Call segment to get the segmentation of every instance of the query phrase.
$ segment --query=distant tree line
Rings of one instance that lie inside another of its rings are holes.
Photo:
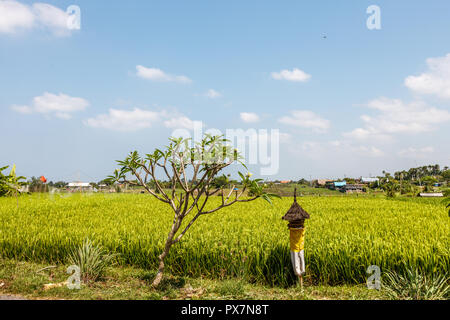
[[[437,164],[412,168],[405,170],[397,171],[392,174],[382,170],[382,176],[378,176],[378,180],[368,184],[368,188],[375,190],[383,190],[388,196],[392,196],[397,193],[404,194],[416,194],[422,190],[426,192],[433,191],[436,184],[442,184],[448,187],[450,180],[450,171],[448,165],[442,168]],[[37,177],[33,176],[27,183],[30,192],[47,192],[53,188],[59,189],[68,187],[68,183],[64,181],[50,182],[44,183]],[[239,182],[228,175],[223,174],[214,178],[211,182],[211,185],[217,188],[230,188],[233,186],[239,187]],[[111,183],[111,181],[105,179],[96,183],[92,182],[91,185],[98,189],[104,186],[111,188],[115,188],[117,192],[121,192],[121,186]],[[297,184],[301,186],[326,187],[319,185],[317,180],[310,181],[304,178],[294,181],[289,184]],[[360,179],[347,177],[342,179],[336,179],[333,181],[345,181],[349,184],[355,184],[360,183]],[[172,189],[173,181],[158,180],[159,185],[165,189]],[[268,186],[273,186],[281,183],[280,179],[266,182]],[[157,190],[155,181],[151,180],[147,184],[152,190]],[[175,182],[177,188],[181,189],[181,185],[177,182]],[[133,188],[131,184],[127,188]]]
[[[415,168],[411,168],[407,170],[398,171],[394,173],[394,178],[398,180],[416,181],[419,182],[424,179],[428,179],[432,178],[438,182],[443,182],[450,181],[450,171],[448,166],[446,166],[441,170],[439,164],[424,166]]]
[[[59,181],[55,182],[51,181],[44,183],[40,178],[33,176],[27,182],[29,192],[47,192],[52,188],[64,188],[68,186],[68,183],[63,181]]]
[[[423,166],[395,172],[393,175],[383,170],[384,177],[380,177],[379,186],[385,191],[388,196],[393,196],[398,192],[401,194],[416,193],[422,190],[425,192],[433,192],[436,185],[448,185],[450,178],[450,171],[448,166],[445,166],[442,170],[438,164],[435,165]]]

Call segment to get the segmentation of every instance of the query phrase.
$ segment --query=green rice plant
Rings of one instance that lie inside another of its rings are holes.
[[[305,254],[307,280],[316,284],[346,284],[365,283],[367,279],[367,266],[378,265],[381,269],[404,274],[411,265],[423,275],[447,274],[450,269],[450,221],[440,199],[364,197],[311,197],[300,197],[299,203],[312,216],[306,223]],[[0,198],[0,257],[56,264],[67,262],[67,256],[87,237],[112,254],[120,254],[120,264],[136,266],[153,270],[158,266],[158,256],[172,222],[165,205],[145,194],[120,193],[85,196],[78,194],[67,197],[50,197],[46,195],[23,195],[19,209],[13,198]],[[275,199],[272,207],[259,202],[245,203],[237,208],[229,207],[218,217],[206,216],[198,221],[167,257],[167,272],[177,276],[203,277],[218,279],[242,278],[249,282],[286,287],[296,284],[289,256],[289,233],[286,223],[281,218],[292,204],[293,198]],[[220,197],[211,197],[211,207],[221,201]]]
[[[118,254],[110,254],[105,251],[101,245],[96,245],[90,239],[85,239],[81,246],[76,249],[70,254],[68,259],[70,264],[78,266],[80,268],[81,280],[85,283],[97,280],[103,276],[106,268],[115,262],[114,261]]]
[[[421,274],[418,270],[407,269],[405,275],[403,275],[390,271],[385,273],[383,280],[383,285],[384,289],[390,297],[394,299],[417,300],[435,300],[448,299],[450,295],[450,277],[447,275],[434,275],[430,276]]]

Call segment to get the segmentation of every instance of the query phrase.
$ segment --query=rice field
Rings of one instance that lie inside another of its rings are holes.
[[[444,206],[433,199],[390,200],[382,198],[358,197],[300,197],[299,202],[312,216],[306,223],[305,252],[307,275],[311,281],[324,284],[363,283],[367,277],[366,270],[369,265],[378,265],[382,271],[390,270],[400,272],[411,266],[425,273],[449,273],[450,222]],[[69,252],[86,238],[99,242],[112,252],[120,254],[120,263],[156,269],[158,256],[162,249],[172,221],[172,214],[167,205],[145,194],[96,194],[89,195],[55,196],[40,195],[22,196],[17,207],[16,198],[0,198],[0,256],[17,259],[53,263],[67,263]],[[271,206],[261,200],[235,205],[208,216],[202,216],[179,243],[174,246],[166,260],[167,270],[174,274],[219,279],[238,276],[250,281],[278,286],[288,286],[295,281],[290,262],[287,222],[280,220],[292,203],[292,198],[282,198]],[[220,200],[213,198],[212,202]]]

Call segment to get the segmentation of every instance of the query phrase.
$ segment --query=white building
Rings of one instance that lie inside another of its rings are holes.
[[[443,197],[443,193],[420,193],[420,197]]]
[[[70,182],[68,185],[69,190],[74,191],[93,191],[94,188],[92,187],[90,183],[80,182]]]
[[[362,177],[361,180],[362,183],[369,183],[378,182],[379,180],[378,178],[374,177]]]

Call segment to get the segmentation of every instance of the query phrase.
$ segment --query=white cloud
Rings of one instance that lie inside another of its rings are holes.
[[[64,11],[56,7],[49,4],[43,3],[36,3],[32,5],[37,20],[40,25],[49,30],[57,36],[65,36],[70,35],[71,31],[68,26],[69,15]]]
[[[353,151],[358,153],[361,155],[363,155],[371,157],[380,157],[384,155],[384,152],[378,148],[374,146],[356,146],[358,147],[353,147]]]
[[[14,0],[4,0],[0,2],[0,33],[14,34],[18,32],[35,28],[43,29],[49,31],[57,36],[67,36],[71,34],[71,31],[68,27],[68,23],[69,15],[64,11],[52,5],[44,3],[35,3],[32,5],[26,5]]]
[[[273,79],[278,80],[284,80],[298,82],[304,82],[308,81],[311,77],[312,76],[308,74],[301,70],[297,68],[295,68],[291,71],[287,70],[282,70],[279,72],[272,72],[271,75]]]
[[[25,105],[18,106],[20,105],[14,105],[10,107],[12,108],[11,109],[19,113],[24,114],[32,114],[33,112],[33,108],[30,107]]]
[[[446,122],[450,120],[450,112],[446,110],[431,107],[422,102],[417,102],[405,103],[399,99],[379,98],[369,102],[367,106],[372,109],[378,111],[378,115],[373,117],[366,115],[360,116],[364,123],[364,128],[357,128],[350,132],[344,134],[344,136],[361,140],[371,139],[382,140],[389,140],[393,134],[403,133],[404,134],[411,134],[427,132],[434,130],[438,124]]]
[[[342,142],[338,140],[332,140],[334,141],[330,141],[329,144],[334,147],[338,147],[342,145]]]
[[[90,118],[84,121],[85,125],[96,128],[101,128],[120,131],[136,131],[142,129],[151,127],[155,123],[159,122],[161,118],[161,113],[152,111],[143,110],[135,107],[132,111],[126,110],[112,109],[111,107],[108,114],[101,114],[94,118]]]
[[[292,141],[292,135],[288,133],[280,132],[279,131],[279,135],[280,143],[290,144]]]
[[[63,119],[70,119],[73,112],[82,111],[89,106],[89,102],[82,98],[77,97],[73,97],[60,93],[58,95],[46,92],[41,96],[38,96],[33,99],[31,106],[19,106],[15,105],[11,106],[11,109],[17,112],[24,114],[38,113],[42,114],[51,115]]]
[[[165,121],[164,120],[164,124],[167,128],[180,129],[187,129],[189,130],[194,128],[194,121],[185,116],[175,116],[171,118]]]
[[[434,148],[430,146],[427,147],[419,148],[410,147],[405,149],[403,149],[398,152],[398,155],[402,157],[413,158],[423,158],[430,154],[434,152]]]
[[[422,94],[435,95],[441,98],[450,99],[450,53],[443,57],[431,58],[426,60],[429,70],[426,72],[418,76],[410,76],[405,79],[405,84],[408,88],[417,93]]]
[[[89,104],[86,100],[76,97],[71,97],[65,94],[60,93],[59,95],[49,93],[45,92],[42,96],[38,96],[33,99],[33,103],[35,111],[41,113],[49,113],[56,112],[69,113],[77,111],[81,111],[85,109]]]
[[[0,32],[5,33],[15,33],[20,30],[33,28],[35,17],[30,7],[22,4],[16,1],[10,1],[0,1]]]
[[[325,132],[329,129],[330,125],[330,121],[323,118],[311,111],[305,110],[295,110],[291,112],[291,116],[286,116],[278,119],[279,122],[284,124],[306,128],[312,129],[313,131],[321,133]]]
[[[353,154],[357,154],[361,156],[372,157],[378,157],[386,155],[381,149],[372,145],[364,145],[356,144],[351,141],[345,140],[332,140],[334,141],[329,141],[325,144],[325,148],[329,149],[332,148],[331,151],[339,150],[342,152],[349,154],[349,153]]]
[[[257,114],[253,113],[241,112],[240,115],[241,120],[247,123],[252,123],[259,122],[260,118]]]
[[[136,73],[137,76],[148,80],[164,82],[172,82],[187,83],[191,83],[192,81],[188,77],[181,75],[172,75],[168,74],[161,70],[156,68],[148,68],[141,65],[137,65],[136,68],[137,72]]]
[[[209,98],[213,99],[217,98],[222,97],[222,94],[219,92],[213,89],[209,89],[204,95]]]
[[[290,144],[289,150],[295,154],[314,159],[327,159],[332,158],[336,161],[338,161],[338,157],[344,164],[349,154],[363,158],[378,158],[386,155],[381,149],[371,145],[363,145],[355,144],[350,141],[342,140],[335,140],[326,142],[311,141],[304,141],[300,143],[296,143]]]
[[[392,140],[392,137],[389,135],[378,132],[380,131],[375,130],[372,128],[368,129],[362,128],[357,128],[349,132],[347,132],[343,133],[343,136],[349,138],[363,141],[364,140],[372,140],[380,142],[387,142]]]
[[[183,115],[176,112],[158,111],[145,110],[138,108],[131,110],[114,109],[110,108],[107,114],[101,114],[93,118],[85,119],[84,124],[91,127],[107,129],[119,131],[135,131],[152,127],[161,123],[167,128],[178,129],[192,129],[194,126],[194,121]]]

